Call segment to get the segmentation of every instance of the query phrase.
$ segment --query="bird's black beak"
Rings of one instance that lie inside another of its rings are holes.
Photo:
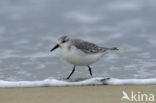
[[[58,43],[57,45],[56,45],[49,51],[51,52],[59,47]]]

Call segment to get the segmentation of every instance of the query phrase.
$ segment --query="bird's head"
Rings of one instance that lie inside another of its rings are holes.
[[[57,43],[54,47],[50,50],[51,52],[56,49],[63,46],[64,45],[68,44],[68,43],[70,39],[67,35],[62,35],[62,36],[58,38]]]

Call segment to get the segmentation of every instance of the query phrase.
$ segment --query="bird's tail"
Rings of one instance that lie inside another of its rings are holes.
[[[118,50],[120,49],[116,47],[112,47],[112,48],[109,49],[111,50]]]

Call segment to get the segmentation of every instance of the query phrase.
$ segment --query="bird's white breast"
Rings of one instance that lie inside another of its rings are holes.
[[[82,66],[87,66],[99,60],[104,54],[105,53],[97,53],[91,54],[87,54],[73,46],[70,47],[72,48],[65,47],[67,46],[62,46],[60,49],[60,53],[63,58],[70,63],[77,66],[77,65]]]

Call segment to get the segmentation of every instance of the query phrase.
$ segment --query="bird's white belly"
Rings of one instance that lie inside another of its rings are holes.
[[[102,53],[93,54],[89,54],[81,53],[83,52],[75,49],[67,50],[69,49],[60,49],[61,56],[67,61],[72,64],[78,66],[76,65],[83,66],[87,66],[99,60],[104,54]]]

